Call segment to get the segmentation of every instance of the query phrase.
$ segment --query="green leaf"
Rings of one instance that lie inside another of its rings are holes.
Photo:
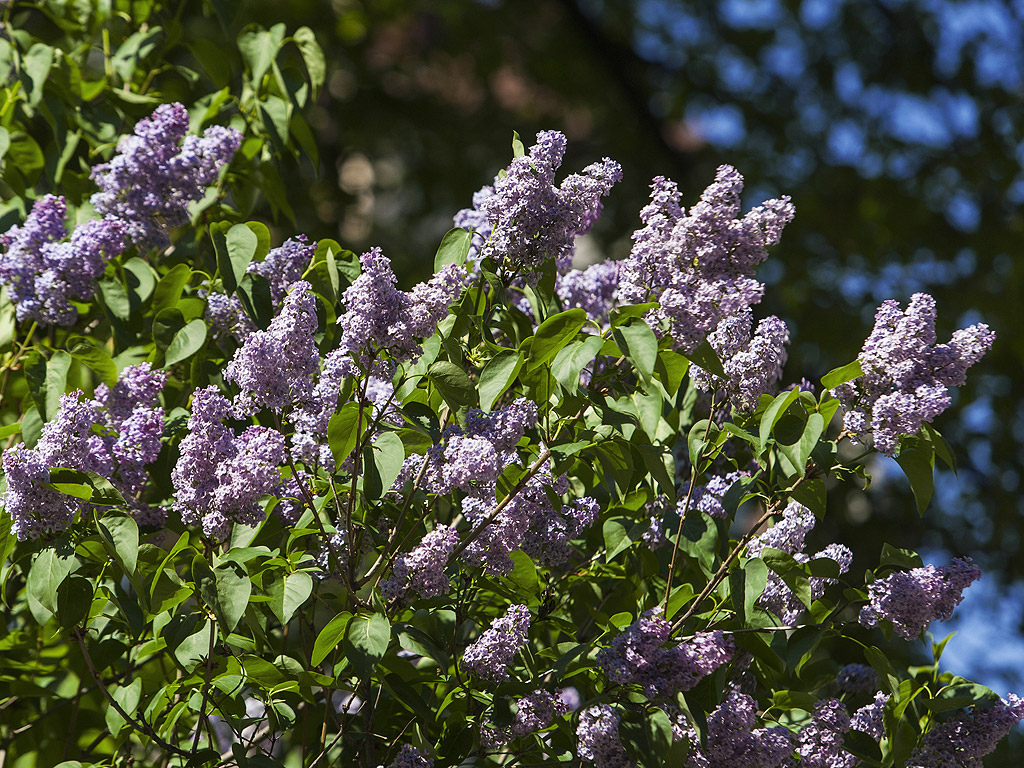
[[[26,583],[26,591],[31,613],[40,625],[44,624],[52,614],[56,614],[58,607],[57,603],[58,589],[71,572],[75,562],[74,556],[69,554],[58,554],[54,547],[46,547],[36,555],[32,562]]]
[[[317,42],[313,31],[306,25],[296,30],[292,38],[299,49],[306,67],[315,97],[324,83],[326,72],[326,64],[323,51]]]
[[[105,350],[90,343],[82,337],[75,336],[68,340],[68,346],[71,356],[94,371],[108,387],[113,387],[119,378],[116,364]]]
[[[489,412],[495,402],[508,388],[516,378],[525,361],[522,352],[518,350],[505,349],[493,356],[485,365],[479,377],[477,387],[479,394],[481,409],[485,412]]]
[[[384,432],[375,439],[371,448],[373,459],[373,464],[376,471],[372,484],[370,476],[366,477],[365,490],[369,498],[375,499],[379,498],[390,489],[400,472],[405,460],[405,450],[404,445],[399,435],[394,432]]]
[[[354,616],[348,624],[344,645],[345,651],[357,674],[364,679],[368,679],[389,647],[391,636],[391,624],[383,613],[374,613],[369,615],[361,614]]]
[[[153,319],[152,334],[154,344],[159,351],[165,352],[174,339],[176,333],[184,327],[186,322],[182,311],[177,307],[168,307],[157,312]]]
[[[903,437],[900,448],[895,460],[903,470],[910,484],[919,514],[923,515],[933,494],[934,486],[934,474],[935,452],[931,443],[923,439]]]
[[[56,617],[61,627],[68,629],[78,625],[88,616],[91,608],[93,596],[93,586],[91,580],[75,576],[70,576],[57,589],[57,604]]]
[[[540,605],[540,584],[536,566],[531,557],[521,550],[517,550],[511,553],[511,558],[514,564],[513,569],[506,578],[514,585],[517,596],[525,598],[525,602],[529,607]]]
[[[270,597],[269,605],[271,609],[283,625],[287,624],[298,608],[306,602],[312,591],[312,578],[306,572],[295,572],[274,580],[268,585],[267,592]]]
[[[697,365],[706,371],[725,380],[726,376],[721,360],[718,355],[707,340],[705,339],[693,352],[685,356],[693,363]]]
[[[801,477],[805,475],[807,463],[811,453],[817,444],[825,428],[825,421],[820,413],[811,413],[808,418],[799,441],[792,445],[780,445],[780,449],[789,459]]]
[[[189,322],[175,333],[165,353],[165,365],[169,367],[190,357],[200,350],[204,346],[207,336],[207,327],[203,320],[198,318]]]
[[[36,106],[42,97],[44,88],[53,63],[54,49],[40,42],[33,44],[24,57],[22,61],[23,70],[29,77],[31,84],[27,101],[30,106]]]
[[[650,380],[653,373],[658,354],[658,341],[654,333],[643,319],[635,319],[630,322],[617,328],[614,333],[616,340],[622,339],[619,345],[626,353],[627,357],[632,363],[645,382]]]
[[[236,563],[223,563],[212,569],[200,554],[193,559],[192,572],[204,601],[214,613],[224,636],[229,635],[237,625],[246,610],[251,596],[252,582],[244,569]]]
[[[578,389],[581,371],[594,360],[604,343],[604,339],[598,336],[590,335],[585,339],[571,342],[557,353],[552,364],[552,373],[561,386],[571,395],[575,395]]]
[[[584,309],[575,308],[551,316],[541,323],[532,339],[527,366],[529,370],[536,368],[550,360],[577,335],[587,320],[587,315]]]
[[[767,565],[759,558],[753,558],[745,563],[742,570],[744,580],[743,587],[743,619],[748,622],[753,613],[755,604],[763,593],[767,585],[768,571]]]
[[[136,570],[139,545],[139,532],[137,522],[129,515],[115,514],[108,514],[99,520],[98,526],[106,548],[127,576],[132,576]]]
[[[761,419],[759,436],[762,446],[766,444],[775,426],[786,410],[799,397],[800,391],[794,388],[778,395],[766,409]]]
[[[204,619],[201,624],[199,629],[186,637],[173,649],[173,654],[178,661],[186,670],[191,671],[197,664],[208,656],[211,642],[211,637],[216,631],[216,624]]]
[[[224,231],[224,223],[216,227],[211,228],[211,233],[214,243],[220,276],[228,293],[234,293],[255,255],[261,239],[254,230],[245,224],[236,224]]]
[[[448,361],[435,361],[427,371],[427,376],[436,387],[444,399],[453,410],[457,410],[460,406],[469,406],[477,403],[477,395],[475,386],[463,369]]]
[[[359,415],[359,405],[355,402],[348,402],[337,412],[332,415],[329,421],[327,434],[328,442],[337,466],[341,466],[354,449],[358,439],[356,426]],[[365,422],[362,428],[365,429]]]
[[[624,517],[616,517],[606,520],[603,524],[603,536],[605,547],[605,561],[610,562],[620,553],[631,546],[641,538],[647,526]]]
[[[139,705],[142,693],[142,677],[136,677],[131,683],[125,686],[112,685],[110,692],[111,697],[129,716],[134,716],[135,712]],[[105,715],[105,723],[111,734],[116,736],[128,724],[113,706],[108,706]]]
[[[254,24],[247,26],[237,38],[237,45],[248,70],[253,84],[259,90],[261,81],[276,57],[285,36],[285,26],[282,22],[275,25],[269,30],[265,30]]]
[[[526,149],[517,131],[513,131],[512,149],[514,158],[522,157],[526,155]]]
[[[860,377],[864,374],[859,359],[833,370],[823,376],[821,380],[822,387],[826,390],[830,390],[835,388],[842,384]]]
[[[354,616],[349,612],[345,611],[333,617],[317,636],[312,653],[311,662],[314,667],[320,665],[331,651],[341,642],[348,624]]]
[[[154,290],[152,306],[154,314],[166,308],[174,307],[179,300],[185,287],[190,281],[192,274],[191,268],[186,264],[178,264],[171,268],[158,282]]]
[[[453,228],[444,235],[435,255],[434,264],[435,273],[449,265],[464,265],[468,256],[472,242],[473,235],[466,230],[459,228]]]
[[[65,394],[67,375],[73,358],[66,352],[59,350],[47,361],[46,368],[44,391],[44,414],[47,421],[54,420],[59,410],[61,396]]]

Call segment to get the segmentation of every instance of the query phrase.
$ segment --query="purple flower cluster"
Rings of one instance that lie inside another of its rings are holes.
[[[386,601],[403,599],[409,590],[415,591],[423,598],[431,598],[444,594],[447,590],[450,580],[443,574],[446,564],[459,539],[456,529],[441,525],[424,536],[420,543],[409,552],[399,557],[394,564],[393,575],[380,586]]]
[[[124,224],[111,218],[95,219],[76,227],[69,237],[64,225],[67,210],[64,197],[47,195],[35,202],[31,212],[23,225],[13,227],[0,237],[4,251],[0,258],[0,279],[15,305],[17,320],[31,319],[45,324],[72,325],[78,319],[78,310],[71,304],[72,300],[86,300],[94,294],[96,280],[103,275],[107,261],[121,253],[126,247]]]
[[[208,326],[212,330],[214,338],[219,341],[233,338],[239,341],[243,341],[251,334],[256,331],[257,327],[245,312],[237,296],[223,294],[202,289],[199,296],[206,299],[206,305],[204,317]]]
[[[788,761],[793,751],[793,736],[785,727],[756,728],[756,703],[753,698],[736,690],[730,690],[725,700],[707,719],[707,748],[702,750],[696,731],[690,726],[684,731],[690,742],[690,752],[687,763],[688,768],[733,768],[741,765],[745,768],[773,768]]]
[[[252,414],[263,408],[269,408],[279,414],[289,407],[306,402],[312,397],[315,377],[319,372],[320,358],[314,339],[317,323],[315,298],[308,283],[300,281],[295,283],[266,331],[255,331],[247,337],[225,369],[224,378],[238,385],[241,392],[235,400],[235,410],[240,414]]]
[[[812,559],[828,558],[838,563],[840,574],[846,573],[852,563],[852,552],[843,544],[831,544],[813,556],[809,556],[803,552],[805,535],[814,527],[816,520],[810,509],[792,500],[783,512],[783,518],[775,526],[751,540],[748,545],[748,556],[757,557],[768,547],[788,553],[799,563],[805,563]],[[780,576],[773,572],[769,572],[767,586],[758,601],[759,605],[777,615],[786,623],[794,622],[805,606]],[[834,578],[812,576],[809,580],[811,600],[817,599],[823,596],[826,587],[836,582]]]
[[[816,706],[810,721],[799,731],[797,751],[801,759],[799,766],[809,768],[854,768],[859,762],[857,758],[843,748],[843,734],[850,730],[851,724],[850,717],[842,703],[835,699],[821,700]]]
[[[884,734],[884,709],[890,698],[890,695],[882,692],[877,692],[873,701],[857,710],[851,720],[850,728],[867,734],[878,742]]]
[[[982,758],[994,750],[998,742],[1008,734],[1024,717],[1024,699],[1011,694],[992,706],[984,708],[975,706],[950,720],[931,729],[924,737],[920,746],[907,763],[907,768],[983,768]]]
[[[517,709],[513,722],[503,730],[488,729],[483,731],[482,736],[486,746],[492,750],[547,727],[557,718],[569,712],[570,708],[565,701],[547,691],[537,690],[515,702]]]
[[[258,503],[260,498],[279,489],[282,483],[280,467],[285,458],[284,437],[278,432],[268,427],[250,426],[238,436],[222,422],[230,413],[230,402],[218,393],[214,386],[194,392],[188,433],[179,446],[179,459],[171,474],[173,484],[177,494],[176,506],[186,524],[201,524],[206,535],[219,539],[227,538],[232,521],[253,526],[265,518],[265,511]]]
[[[948,343],[938,345],[935,330],[936,311],[934,298],[927,294],[917,293],[912,296],[905,313],[894,299],[885,302],[877,309],[874,328],[864,344],[859,359],[864,375],[833,390],[845,410],[844,428],[859,440],[890,456],[896,453],[900,436],[916,434],[925,422],[930,422],[951,404],[947,386],[962,386],[966,380],[966,371],[986,353],[995,340],[995,335],[985,324],[975,324],[955,332]]]
[[[745,412],[754,410],[761,395],[775,393],[787,358],[785,345],[789,343],[788,329],[783,321],[773,315],[758,322],[757,330],[751,335],[753,319],[752,311],[746,309],[733,316],[724,319],[707,339],[722,361],[726,376],[724,380],[695,365],[691,366],[691,375],[698,389],[705,392],[716,392],[720,401],[728,400],[737,410]]]
[[[871,689],[877,684],[877,675],[873,668],[867,665],[854,663],[845,665],[836,675],[836,686],[843,693],[857,693]]]
[[[394,364],[415,360],[423,352],[419,342],[433,333],[437,325],[448,313],[449,307],[462,291],[465,271],[460,266],[448,265],[426,282],[418,284],[408,293],[395,288],[397,280],[390,262],[377,247],[359,257],[363,271],[341,297],[347,311],[337,319],[342,331],[338,349],[364,368],[377,361],[381,352],[387,352]]]
[[[390,763],[388,768],[432,768],[434,764],[434,760],[425,756],[422,752],[407,744],[402,746],[393,762]]]
[[[458,212],[455,218],[456,226],[472,229],[486,238],[477,251],[477,257],[508,261],[513,268],[529,273],[538,269],[550,259],[555,259],[561,273],[569,269],[576,236],[587,233],[599,217],[602,209],[601,200],[622,177],[619,164],[607,158],[584,169],[583,173],[569,175],[560,186],[555,186],[555,176],[564,156],[566,140],[558,131],[543,131],[537,134],[537,142],[524,156],[514,159],[506,171],[495,179],[493,186],[484,188],[473,196],[474,208]]]
[[[492,681],[501,681],[509,679],[508,665],[516,654],[527,644],[531,618],[528,608],[524,605],[512,605],[504,615],[492,621],[491,626],[473,643],[464,652],[462,665],[470,674]]]
[[[628,757],[621,742],[618,731],[620,718],[613,708],[606,704],[599,704],[581,711],[577,728],[577,753],[580,758],[594,763],[597,768],[632,768],[636,765]]]
[[[658,176],[653,182],[651,202],[639,214],[644,226],[633,234],[634,245],[630,257],[619,264],[619,302],[630,304],[658,301],[661,305],[647,314],[649,322],[659,335],[670,334],[676,349],[689,354],[726,318],[737,315],[760,301],[765,286],[751,277],[754,270],[767,256],[766,247],[777,243],[795,212],[787,197],[766,201],[738,219],[743,178],[733,167],[724,165],[717,170],[716,179],[687,214],[680,205],[681,196],[675,183]]]
[[[611,681],[621,684],[639,684],[650,699],[667,698],[680,691],[688,691],[703,678],[731,659],[735,649],[733,642],[719,631],[698,634],[688,640],[669,647],[663,647],[669,638],[671,625],[661,617],[661,607],[646,612],[633,624],[612,640],[611,645],[598,653],[597,661]]]
[[[614,261],[605,261],[591,265],[583,270],[571,270],[558,276],[556,283],[556,291],[564,309],[583,308],[589,318],[604,327],[608,325],[610,312],[617,304],[618,276],[618,263]]]
[[[13,530],[20,540],[65,530],[77,512],[85,508],[85,501],[46,487],[50,469],[57,467],[97,473],[111,482],[125,497],[133,514],[143,523],[162,522],[162,510],[151,509],[140,500],[147,478],[145,467],[157,459],[160,452],[164,413],[156,402],[166,380],[166,373],[145,363],[127,367],[113,389],[100,384],[93,399],[86,399],[79,390],[62,396],[57,416],[44,426],[38,443],[31,449],[23,445],[15,446],[3,455],[3,468],[8,481],[2,504],[13,519]]]
[[[270,251],[264,260],[251,262],[246,270],[250,273],[257,274],[267,279],[270,286],[271,296],[275,306],[281,302],[294,284],[301,279],[316,252],[317,242],[309,243],[305,234],[289,239],[282,245]]]
[[[899,636],[909,639],[919,635],[936,619],[945,620],[951,618],[955,608],[963,599],[963,591],[981,576],[981,571],[967,558],[955,558],[950,565],[938,567],[930,565],[905,572],[896,572],[869,585],[869,603],[861,609],[859,620],[865,627],[876,627],[881,620],[890,621]]]
[[[133,134],[122,138],[117,146],[118,153],[111,161],[94,167],[90,173],[100,190],[90,200],[99,213],[123,221],[129,238],[140,247],[161,247],[169,243],[168,229],[186,224],[189,220],[188,205],[202,198],[206,187],[216,181],[220,168],[228,163],[240,145],[242,136],[236,129],[217,126],[208,127],[202,136],[188,135],[189,115],[180,103],[158,106],[152,115],[139,121]]]

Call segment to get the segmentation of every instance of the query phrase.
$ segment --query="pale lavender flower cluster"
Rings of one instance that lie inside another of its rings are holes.
[[[125,226],[112,218],[95,219],[74,228],[69,239],[64,223],[67,212],[65,198],[47,194],[35,202],[24,224],[13,227],[0,237],[4,251],[0,258],[0,279],[16,308],[17,320],[31,319],[44,324],[71,325],[78,319],[78,311],[70,301],[89,299],[94,293],[97,279],[103,275],[108,260],[120,254],[126,247]]]
[[[218,393],[214,386],[194,392],[188,433],[179,446],[179,459],[170,476],[177,494],[176,506],[186,524],[201,524],[206,535],[219,539],[227,538],[232,521],[253,526],[265,518],[265,511],[258,503],[262,496],[279,490],[282,483],[280,467],[285,458],[284,437],[278,432],[268,427],[250,426],[237,436],[222,422],[230,413],[230,402]]]
[[[619,302],[630,304],[658,301],[661,305],[647,314],[649,322],[659,335],[670,334],[676,349],[686,353],[692,352],[724,319],[737,315],[760,301],[765,286],[751,277],[755,268],[767,257],[766,247],[777,243],[795,212],[788,198],[768,200],[739,219],[743,178],[733,167],[724,165],[717,170],[716,178],[687,214],[680,205],[681,196],[675,183],[658,176],[653,182],[651,202],[639,214],[644,226],[633,234],[634,245],[630,257],[619,264]]]
[[[716,519],[724,519],[728,516],[722,504],[725,495],[735,483],[743,479],[751,477],[751,473],[744,470],[737,470],[722,476],[713,476],[709,478],[705,485],[695,487],[691,499],[691,503],[695,509]],[[685,494],[689,484],[685,484],[681,492]]]
[[[741,765],[745,768],[773,768],[788,761],[794,749],[792,734],[784,727],[756,728],[756,702],[752,697],[734,689],[729,691],[724,702],[707,717],[707,747],[702,749],[695,729],[689,725],[683,730],[690,743],[690,752],[687,762],[688,768],[733,768]]]
[[[633,624],[613,639],[609,647],[604,648],[598,653],[597,661],[611,681],[621,684],[639,684],[650,699],[666,698],[680,691],[688,691],[703,678],[731,659],[735,650],[732,640],[721,632],[701,633],[674,646],[664,647],[669,638],[672,625],[660,616],[663,610],[659,607],[646,612]]]
[[[13,519],[13,530],[20,540],[65,530],[77,512],[85,508],[84,501],[44,486],[49,480],[49,470],[58,467],[97,473],[111,482],[125,497],[133,514],[143,523],[162,523],[163,510],[150,508],[140,500],[147,478],[145,467],[157,459],[160,451],[164,412],[156,403],[166,380],[166,373],[144,364],[127,367],[112,390],[101,384],[96,391],[94,399],[86,399],[80,390],[62,395],[57,416],[43,427],[39,442],[31,449],[21,444],[4,453],[3,468],[8,481],[2,504]]]
[[[516,701],[517,710],[513,721],[508,727],[501,730],[487,729],[482,732],[483,741],[489,749],[495,749],[547,727],[557,718],[571,711],[569,705],[559,697],[543,690],[538,690]]]
[[[558,131],[543,131],[537,134],[537,142],[526,155],[514,159],[505,173],[498,176],[491,187],[485,187],[473,196],[474,209],[461,211],[455,218],[456,226],[471,228],[486,238],[475,254],[478,258],[506,259],[515,269],[531,273],[553,258],[562,273],[569,269],[575,245],[575,237],[588,232],[600,215],[602,208],[601,200],[622,177],[619,164],[607,158],[584,169],[583,173],[569,175],[560,186],[555,186],[555,176],[564,156],[566,140]]]
[[[473,643],[465,651],[462,662],[463,666],[470,674],[492,681],[509,680],[508,666],[512,660],[527,643],[531,619],[529,609],[524,605],[512,605],[504,615],[492,621],[491,626]]]
[[[284,244],[270,251],[262,261],[254,261],[249,264],[247,272],[260,275],[267,279],[270,286],[271,296],[275,306],[280,303],[294,283],[300,280],[316,253],[317,242],[310,243],[305,235],[298,235],[297,237],[288,239]]]
[[[877,309],[874,328],[864,344],[859,359],[864,375],[833,390],[832,394],[839,399],[845,410],[844,429],[863,442],[890,456],[896,453],[900,436],[917,434],[925,422],[930,422],[952,403],[946,387],[964,385],[967,369],[980,360],[993,344],[996,335],[984,324],[975,324],[955,332],[948,343],[938,345],[935,330],[936,311],[934,298],[927,294],[917,293],[912,296],[905,313],[894,299],[885,302]]]
[[[407,744],[402,746],[394,760],[389,764],[389,768],[432,768],[434,764],[434,760],[425,756],[422,752]]]
[[[202,136],[188,135],[190,116],[181,104],[173,103],[157,107],[153,114],[137,123],[133,134],[122,138],[117,147],[118,153],[111,161],[94,167],[90,175],[100,189],[90,200],[99,213],[122,221],[131,240],[140,247],[161,247],[169,243],[168,229],[186,224],[189,220],[188,205],[202,198],[206,187],[216,181],[220,169],[229,162],[240,145],[242,136],[236,129],[217,126],[208,127]]]
[[[204,317],[215,339],[222,340],[233,338],[243,342],[250,334],[256,331],[257,327],[245,312],[237,296],[208,291],[200,291],[200,297],[206,299],[206,305]]]
[[[985,708],[975,706],[946,722],[934,727],[925,735],[921,745],[907,763],[907,768],[983,768],[982,758],[994,750],[998,742],[1008,734],[1024,717],[1024,699],[1011,694],[993,705]]]
[[[577,728],[577,753],[580,758],[594,763],[597,768],[634,768],[635,763],[629,759],[621,742],[618,731],[620,717],[612,707],[606,704],[599,704],[581,711]]]
[[[821,701],[816,705],[810,721],[799,732],[796,752],[801,756],[800,766],[810,768],[854,768],[859,762],[857,758],[843,748],[843,734],[850,730],[851,724],[850,717],[842,703],[835,699],[827,699]]]
[[[422,352],[421,341],[433,333],[437,325],[448,313],[449,307],[462,291],[465,270],[455,265],[448,265],[426,282],[418,284],[408,293],[395,288],[397,280],[390,262],[377,247],[359,257],[362,271],[341,298],[347,309],[337,320],[343,332],[337,349],[365,368],[378,361],[381,353],[387,352],[393,364],[415,360]]]
[[[266,407],[279,414],[288,407],[304,403],[312,397],[315,378],[320,368],[320,357],[314,340],[317,324],[315,299],[308,283],[301,281],[295,283],[266,331],[255,331],[247,337],[225,369],[224,378],[238,385],[241,391],[234,401],[236,413],[247,415]]]
[[[586,310],[588,318],[604,327],[608,325],[610,312],[617,304],[618,276],[618,263],[614,261],[605,261],[590,265],[584,270],[573,269],[559,275],[556,281],[556,292],[565,310],[579,308]]]
[[[691,366],[691,376],[700,391],[717,393],[719,401],[727,400],[739,411],[748,412],[754,410],[761,395],[776,393],[787,356],[785,345],[789,343],[788,328],[782,320],[774,316],[761,320],[752,336],[753,312],[745,309],[721,322],[707,340],[721,359],[726,376],[724,380],[695,365]]]
[[[399,557],[394,564],[392,577],[381,584],[381,591],[386,601],[402,600],[410,590],[418,593],[420,597],[429,599],[446,593],[449,583],[448,579],[444,574],[445,566],[459,540],[457,529],[440,525],[424,536],[420,543],[409,552]]]
[[[871,666],[854,663],[845,665],[837,674],[835,682],[838,689],[845,693],[857,693],[873,688],[877,682],[877,674]]]
[[[768,547],[788,553],[799,563],[805,563],[812,559],[828,558],[839,564],[839,574],[846,573],[852,563],[852,553],[845,545],[833,543],[811,557],[803,552],[805,538],[816,522],[814,515],[808,508],[793,500],[783,511],[783,517],[775,526],[751,540],[748,545],[748,556],[757,557]],[[786,623],[794,622],[805,606],[778,574],[769,571],[767,586],[758,601],[759,605],[777,615]],[[827,586],[836,582],[833,578],[823,577],[810,577],[809,582],[811,600],[822,597]]]
[[[938,567],[931,565],[904,572],[896,572],[869,585],[869,603],[861,609],[859,622],[866,627],[876,627],[881,620],[890,621],[899,636],[909,639],[919,635],[935,620],[948,620],[963,599],[963,591],[981,576],[981,571],[967,558],[955,558],[950,565]]]
[[[890,698],[890,695],[882,692],[877,692],[872,702],[858,709],[851,719],[850,728],[867,734],[877,741],[884,736],[884,709]]]

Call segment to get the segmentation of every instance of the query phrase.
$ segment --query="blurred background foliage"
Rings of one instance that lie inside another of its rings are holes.
[[[1024,402],[1017,390],[1024,346],[1020,250],[1024,193],[1024,4],[1015,0],[724,0],[714,3],[650,0],[295,0],[284,3],[197,0],[163,5],[146,1],[51,1],[6,4],[0,58],[16,75],[0,107],[4,161],[0,230],[22,219],[16,196],[23,189],[61,191],[78,203],[92,191],[86,171],[97,155],[109,156],[111,139],[158,103],[175,100],[267,126],[272,142],[246,144],[232,171],[256,179],[263,197],[231,201],[240,219],[259,216],[276,226],[275,242],[298,232],[337,239],[353,251],[380,244],[408,285],[430,272],[434,248],[456,212],[509,161],[512,129],[528,141],[538,129],[561,129],[570,139],[564,170],[572,172],[605,154],[623,163],[625,177],[606,204],[605,215],[578,250],[585,261],[625,255],[653,175],[671,176],[693,202],[723,161],[735,165],[747,179],[747,206],[779,193],[792,195],[798,214],[760,276],[769,284],[760,314],[780,314],[794,331],[786,380],[812,379],[856,357],[880,301],[927,290],[938,299],[940,336],[977,319],[991,324],[1000,339],[958,397],[971,406],[947,412],[937,425],[957,448],[958,474],[942,473],[924,523],[919,520],[901,472],[878,463],[871,488],[831,499],[832,529],[821,526],[821,540],[841,540],[872,564],[882,541],[923,551],[933,561],[970,553],[986,571],[985,603],[966,613],[965,628],[978,639],[985,627],[997,627],[1003,650],[984,640],[957,663],[997,690],[1024,689],[1015,635],[1021,623]],[[297,31],[308,26],[325,53],[321,61]]]

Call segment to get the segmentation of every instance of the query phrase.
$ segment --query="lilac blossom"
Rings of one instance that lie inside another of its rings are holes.
[[[985,708],[974,706],[950,720],[934,727],[924,736],[920,746],[907,762],[908,768],[983,768],[982,758],[994,750],[998,742],[1008,734],[1024,717],[1024,699],[1011,694],[993,705]]]
[[[734,689],[729,691],[724,702],[707,717],[707,747],[702,749],[695,729],[688,725],[683,732],[690,742],[690,752],[686,765],[690,768],[734,768],[741,765],[745,768],[772,768],[788,762],[794,748],[792,735],[785,727],[755,728],[757,711],[755,699]]]
[[[895,572],[869,585],[869,603],[862,608],[859,619],[861,624],[867,627],[876,627],[881,620],[891,622],[897,634],[907,639],[920,635],[933,621],[950,619],[955,608],[963,599],[963,591],[981,576],[981,571],[967,558],[955,558],[950,565],[938,567],[931,565],[904,572]]]
[[[179,459],[171,474],[177,497],[176,506],[186,524],[201,524],[206,535],[219,539],[227,538],[231,521],[253,526],[265,518],[265,512],[258,502],[263,495],[277,491],[283,484],[279,467],[285,457],[283,436],[275,430],[258,426],[249,427],[238,437],[222,422],[230,413],[230,403],[212,386],[194,393],[188,433],[179,446]]]
[[[461,211],[455,217],[456,226],[471,228],[485,238],[474,255],[480,259],[491,258],[501,261],[506,260],[515,269],[532,274],[549,260],[554,259],[560,271],[565,272],[570,267],[576,236],[587,233],[601,214],[601,200],[621,178],[621,166],[608,158],[587,167],[582,173],[569,175],[559,186],[555,186],[555,175],[562,163],[566,142],[565,136],[556,131],[543,131],[537,134],[537,143],[523,156],[514,159],[505,173],[498,176],[491,187],[486,187],[473,196],[474,209]]]
[[[317,242],[310,243],[305,235],[298,235],[297,237],[288,239],[284,244],[270,251],[262,261],[254,261],[249,264],[247,272],[260,275],[267,279],[270,286],[271,296],[275,306],[282,301],[294,283],[300,280],[316,253]]]
[[[23,225],[13,227],[0,237],[0,245],[5,250],[0,257],[0,279],[16,308],[17,320],[31,319],[44,324],[73,325],[78,317],[78,310],[71,304],[71,300],[87,300],[94,295],[97,279],[103,275],[108,260],[120,254],[126,246],[124,226],[111,218],[95,219],[76,227],[68,240],[64,222],[67,207],[63,197],[47,195],[35,202],[30,214]]]
[[[223,378],[238,385],[241,391],[235,400],[235,410],[241,414],[252,414],[265,407],[280,414],[290,406],[307,401],[313,394],[314,380],[320,369],[320,357],[313,337],[317,327],[315,299],[308,283],[299,280],[293,287],[266,331],[257,331],[249,335],[226,368]]]
[[[188,205],[203,197],[206,187],[216,181],[220,169],[229,162],[241,143],[242,136],[236,129],[217,126],[208,127],[202,136],[188,135],[189,115],[180,103],[160,105],[150,116],[139,121],[132,135],[125,136],[118,142],[118,154],[109,162],[94,167],[90,175],[100,189],[90,200],[98,213],[123,221],[129,238],[140,247],[162,247],[169,244],[168,229],[186,224],[189,219]]]
[[[512,605],[504,615],[492,621],[491,626],[472,644],[465,651],[462,662],[463,666],[470,674],[492,681],[509,680],[508,666],[512,660],[528,642],[528,632],[531,622],[530,612],[525,605]]]
[[[688,691],[703,678],[731,659],[735,649],[733,642],[719,631],[698,634],[676,645],[664,647],[669,638],[671,625],[660,616],[663,610],[659,607],[646,612],[633,624],[613,639],[610,645],[598,652],[597,661],[611,681],[620,684],[639,684],[650,699],[664,699],[680,691]]]
[[[836,685],[839,690],[845,693],[857,693],[871,689],[877,684],[877,674],[871,666],[854,663],[845,665],[836,675]]]
[[[432,768],[434,764],[434,760],[425,756],[422,752],[407,744],[402,746],[394,760],[389,764],[388,768]]]
[[[761,395],[775,393],[787,356],[785,346],[789,341],[788,329],[783,321],[773,316],[761,320],[751,336],[753,316],[749,308],[723,320],[707,339],[721,360],[726,377],[722,379],[695,365],[691,366],[691,375],[699,391],[716,393],[719,401],[727,400],[739,411],[748,412],[754,410]]]
[[[802,768],[853,768],[859,763],[857,758],[843,748],[843,734],[850,730],[850,717],[842,703],[835,699],[828,699],[818,702],[810,720],[799,732],[796,752],[800,755]]]
[[[877,692],[872,702],[860,708],[855,712],[850,724],[851,729],[866,733],[878,742],[884,735],[884,709],[890,698],[890,695],[882,692]]]
[[[517,710],[511,725],[501,730],[489,728],[482,731],[482,740],[488,749],[495,749],[547,727],[557,718],[571,711],[569,705],[560,698],[545,690],[537,690],[515,702]]]
[[[386,600],[400,600],[411,590],[428,599],[444,594],[447,590],[449,581],[444,572],[447,562],[459,539],[457,530],[444,525],[440,525],[432,531],[426,534],[418,545],[395,561],[392,576],[380,586]]]
[[[901,435],[913,435],[945,410],[951,402],[947,387],[964,385],[967,369],[980,360],[994,342],[996,336],[985,324],[976,324],[955,332],[949,343],[937,344],[935,328],[936,313],[934,300],[929,294],[915,293],[904,312],[894,300],[885,301],[877,310],[874,328],[864,344],[859,359],[864,375],[831,391],[839,399],[845,411],[844,429],[856,439],[891,457],[896,453]]]
[[[207,291],[204,297],[201,291],[200,296],[206,299],[206,304],[204,317],[216,340],[220,341],[232,338],[242,342],[258,328],[245,312],[237,296]]]
[[[681,196],[675,183],[659,176],[653,180],[651,202],[640,213],[643,226],[633,234],[634,245],[629,258],[619,263],[619,302],[632,305],[657,300],[661,305],[647,314],[648,321],[657,334],[670,336],[676,349],[690,354],[724,319],[737,315],[760,301],[765,286],[751,277],[756,267],[767,257],[766,247],[777,243],[785,226],[792,220],[794,210],[787,197],[766,201],[739,218],[743,178],[733,167],[725,165],[719,167],[714,182],[704,191],[699,202],[686,213],[680,205]]]
[[[580,714],[577,730],[577,753],[580,758],[594,763],[597,768],[634,768],[635,764],[629,759],[621,742],[618,732],[620,717],[608,704],[599,704],[583,710]]]
[[[364,368],[368,368],[382,352],[387,352],[394,363],[408,362],[417,358],[422,353],[421,340],[432,334],[438,322],[448,314],[449,307],[462,291],[464,269],[455,265],[448,265],[426,282],[418,285],[408,294],[396,288],[397,279],[388,260],[378,247],[360,256],[362,272],[341,297],[347,310],[337,319],[343,333],[339,342],[339,352]]]
[[[564,309],[582,308],[586,311],[588,318],[603,327],[608,325],[610,312],[617,304],[618,274],[618,263],[614,261],[604,261],[589,266],[583,270],[574,269],[558,276],[555,289]]]

